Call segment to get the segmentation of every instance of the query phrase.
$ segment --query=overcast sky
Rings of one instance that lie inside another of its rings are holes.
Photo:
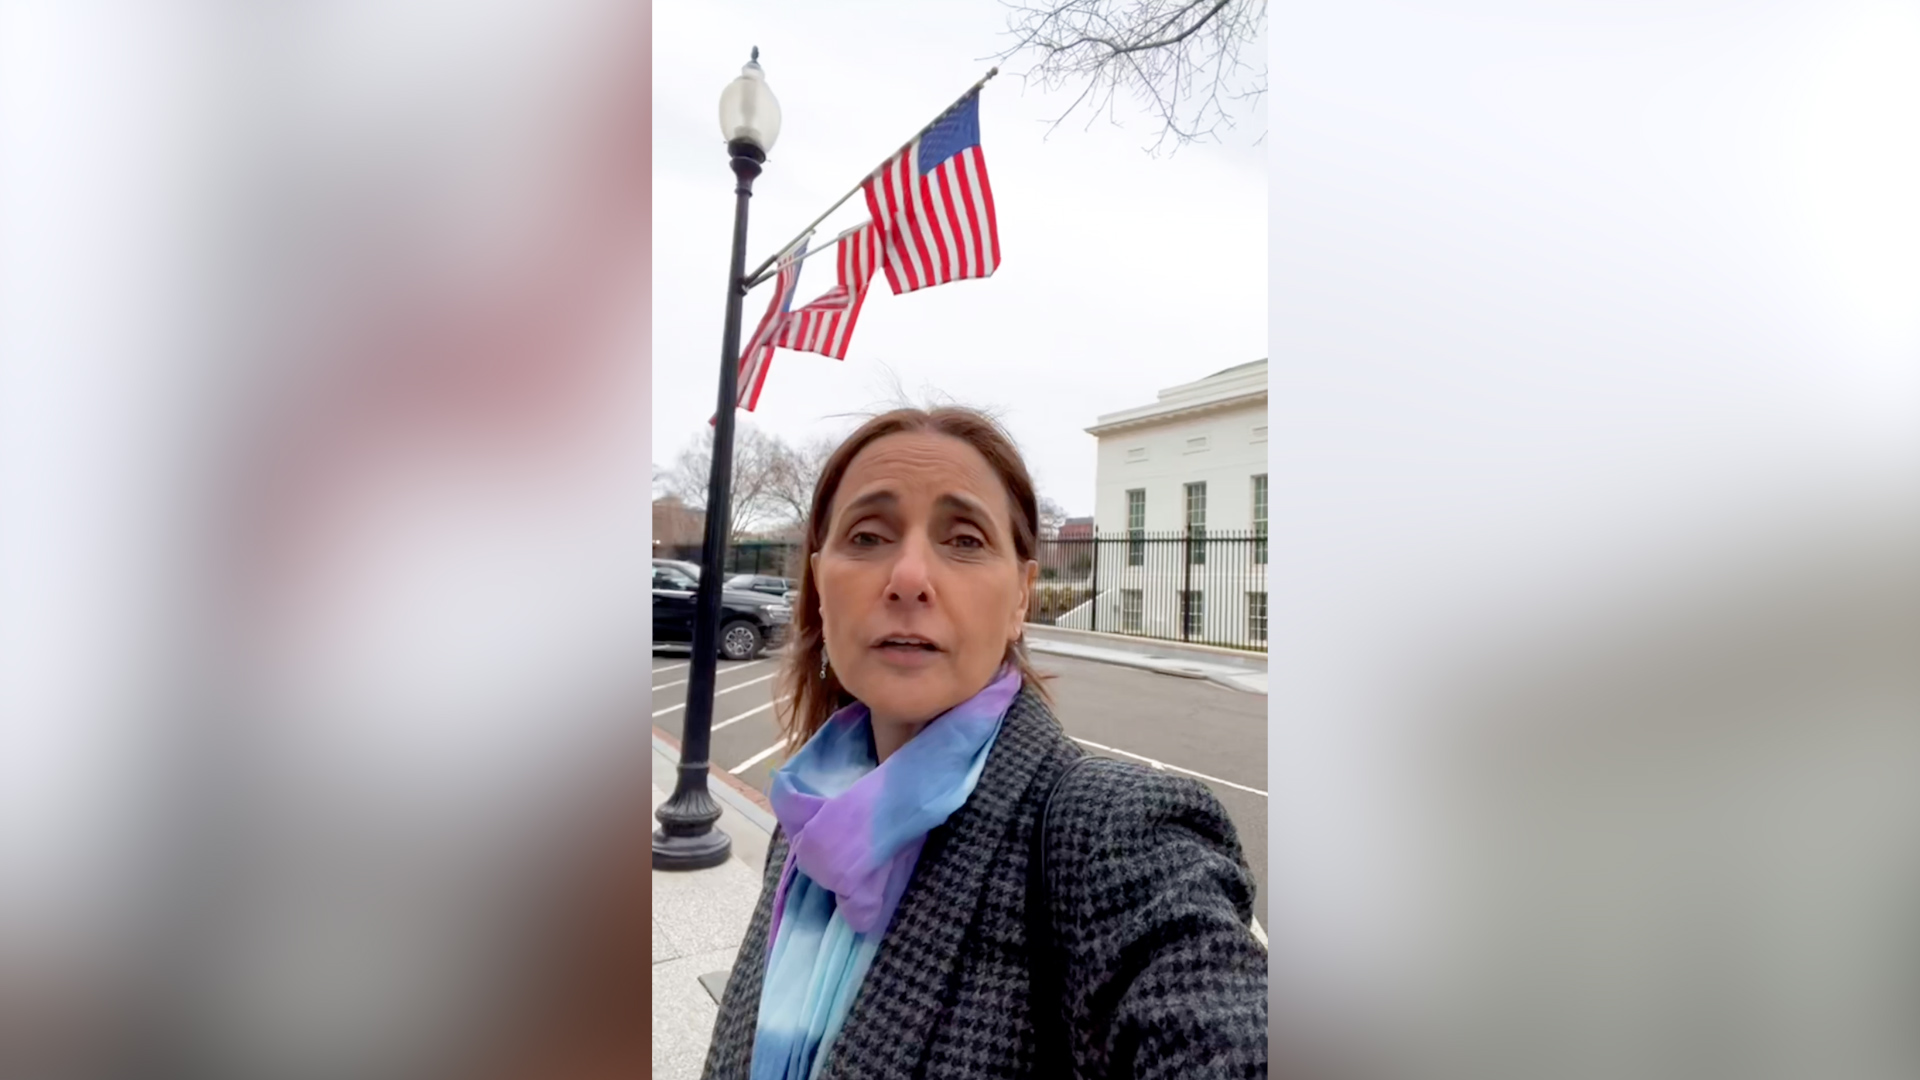
[[[983,91],[981,134],[997,208],[1003,263],[994,276],[895,297],[881,280],[870,294],[845,362],[780,350],[751,423],[792,440],[851,425],[840,417],[891,403],[897,388],[917,400],[937,396],[998,411],[1025,452],[1039,488],[1075,514],[1092,513],[1096,441],[1084,431],[1100,414],[1152,402],[1158,390],[1266,355],[1267,300],[1265,109],[1255,105],[1217,145],[1196,145],[1156,158],[1144,152],[1157,130],[1133,101],[1122,102],[1119,127],[1080,116],[1048,134],[1048,124],[1073,97],[1022,87],[1018,57]],[[717,122],[718,96],[756,46],[785,121],[752,203],[748,267],[763,261],[987,71],[1003,44],[1004,9],[992,0],[905,4],[666,1],[654,5],[653,441],[655,462],[666,466],[706,425],[715,404],[733,196]],[[856,196],[816,232],[816,247],[867,218]],[[834,284],[830,261],[808,262],[796,298],[808,301]],[[743,335],[765,311],[770,284],[748,296]],[[1264,43],[1246,55],[1264,61]]]

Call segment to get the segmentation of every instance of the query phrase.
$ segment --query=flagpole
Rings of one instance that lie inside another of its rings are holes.
[[[766,280],[773,265],[801,239],[809,235],[828,217],[856,194],[860,193],[868,180],[904,149],[918,139],[998,74],[997,65],[954,101],[862,177],[861,181],[803,229],[800,237],[781,248],[778,253],[761,264],[743,279],[745,288],[749,290]]]
[[[770,262],[777,262],[791,253],[804,242],[810,241],[815,231],[810,227],[777,253]],[[807,258],[823,250],[830,250],[835,245],[828,245],[827,248],[809,248],[787,264],[797,266]],[[743,296],[758,282],[742,276],[740,292]],[[841,237],[836,237],[836,242]]]
[[[788,265],[797,266],[815,255],[836,250],[838,242],[865,226],[856,226],[843,231],[834,237],[834,242],[820,247],[809,247],[809,249],[790,261]],[[775,274],[769,274],[757,279],[747,280],[745,286],[748,290]],[[774,258],[776,262],[788,252],[783,252]],[[814,234],[810,231],[803,236],[809,238]],[[777,274],[777,267],[773,273]],[[792,250],[791,245],[787,251]]]

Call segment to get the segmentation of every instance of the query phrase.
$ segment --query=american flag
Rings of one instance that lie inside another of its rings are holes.
[[[783,348],[820,354],[843,361],[875,267],[879,246],[878,231],[870,222],[844,233],[838,238],[836,256],[838,279],[836,285],[822,296],[787,315],[772,337],[772,344]]]
[[[989,277],[1000,260],[994,205],[980,142],[977,88],[865,181],[863,188],[873,222],[880,227],[882,266],[895,295],[961,279]]]
[[[768,372],[774,349],[774,337],[786,321],[798,285],[800,262],[806,251],[807,237],[803,239],[779,259],[774,292],[767,310],[747,345],[740,353],[737,389],[737,407],[754,411]]]

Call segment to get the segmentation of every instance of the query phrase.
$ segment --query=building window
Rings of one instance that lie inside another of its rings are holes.
[[[1142,566],[1144,562],[1145,493],[1142,488],[1126,491],[1128,544],[1127,559],[1127,566]]]
[[[1206,549],[1206,483],[1201,482],[1185,484],[1186,521],[1189,538],[1189,560],[1192,565],[1204,565]]]
[[[1254,550],[1254,565],[1266,565],[1268,561],[1267,539],[1268,531],[1268,477],[1265,473],[1252,477],[1253,530],[1255,535]]]
[[[1138,589],[1122,589],[1121,594],[1121,629],[1123,633],[1139,634],[1143,632],[1143,591]]]
[[[1267,592],[1249,592],[1247,595],[1248,633],[1251,643],[1261,645],[1267,644]]]
[[[1197,590],[1184,592],[1184,638],[1191,639],[1204,637],[1204,592]]]

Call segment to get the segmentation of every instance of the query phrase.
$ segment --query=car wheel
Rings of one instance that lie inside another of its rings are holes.
[[[751,659],[760,653],[763,643],[763,636],[756,626],[744,619],[724,625],[721,635],[721,654],[724,658],[735,661],[743,661]]]

